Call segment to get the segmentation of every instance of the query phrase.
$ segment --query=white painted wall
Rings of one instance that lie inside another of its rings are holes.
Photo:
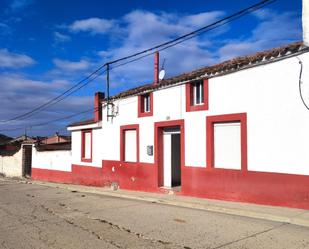
[[[22,149],[21,149],[13,155],[11,156],[0,156],[0,173],[1,173],[8,177],[21,177],[22,175]]]
[[[103,137],[102,130],[97,128],[92,130],[92,162],[82,162],[81,159],[81,142],[82,134],[80,130],[75,130],[71,132],[72,140],[72,159],[71,164],[90,166],[97,167],[101,167],[102,165],[102,157]]]
[[[35,147],[33,145],[32,152],[32,168],[44,169],[53,170],[66,171],[70,172],[71,170],[71,161],[72,159],[70,150],[45,151],[37,151]]]
[[[285,173],[304,174],[309,175],[309,154],[306,149],[309,145],[309,135],[308,131],[309,119],[309,112],[303,105],[300,98],[298,88],[298,79],[300,67],[297,59],[295,57],[278,62],[215,78],[210,81],[209,89],[211,94],[209,115],[229,113],[247,112],[248,126],[248,169],[256,171],[279,172]],[[298,57],[304,62],[304,70],[303,79],[304,85],[309,85],[309,54],[307,53]],[[308,91],[305,96],[308,102]]]
[[[295,56],[280,61],[209,79],[209,111],[185,112],[185,89],[184,85],[156,91],[153,93],[154,105],[154,115],[150,117],[137,118],[137,96],[130,97],[115,101],[119,111],[117,116],[107,123],[106,116],[106,109],[103,109],[102,129],[93,129],[93,163],[80,163],[81,139],[80,131],[72,131],[72,163],[101,167],[102,160],[120,160],[120,125],[140,124],[140,162],[154,163],[154,156],[147,156],[146,149],[147,145],[154,145],[154,122],[181,119],[185,119],[185,166],[206,167],[206,117],[210,115],[217,115],[247,112],[248,144],[248,169],[254,171],[274,172],[309,175],[309,112],[303,105],[300,98],[298,88],[298,79],[300,66]],[[303,62],[304,67],[303,74],[303,83],[302,87],[305,99],[309,105],[309,52],[298,56]]]

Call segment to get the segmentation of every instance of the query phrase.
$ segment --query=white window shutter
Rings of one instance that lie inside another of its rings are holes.
[[[83,135],[85,136],[84,139],[84,158],[87,159],[91,159],[91,133],[89,132],[87,132]]]
[[[232,123],[220,123],[214,124],[214,168],[237,169],[241,169],[241,127],[240,122],[234,122]]]
[[[137,160],[136,155],[137,157],[137,146],[136,141],[137,137],[136,130],[126,130],[125,133],[125,158],[124,158],[126,162],[136,162]]]

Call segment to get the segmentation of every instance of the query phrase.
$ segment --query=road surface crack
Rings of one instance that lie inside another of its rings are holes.
[[[290,224],[286,222],[285,223],[281,223],[280,225],[272,227],[272,228],[267,229],[260,232],[255,233],[240,239],[235,240],[221,245],[213,248],[211,249],[219,249],[232,244],[251,238],[258,236],[262,234],[264,234],[281,227]]]
[[[84,214],[86,217],[94,221],[97,221],[107,225],[114,229],[125,232],[138,238],[138,239],[142,239],[146,241],[148,241],[154,244],[159,244],[164,246],[164,247],[168,246],[187,249],[190,249],[190,247],[176,244],[171,242],[161,240],[148,237],[141,233],[135,232],[130,229],[113,223],[104,219],[90,217],[87,212],[87,214]],[[73,226],[89,233],[93,235],[98,239],[106,242],[118,248],[123,248],[123,247],[111,240],[104,238],[95,232],[88,228],[75,223],[72,219],[69,219],[60,215],[56,213],[51,209],[43,205],[41,205],[46,211],[61,218],[62,219],[67,223]],[[61,207],[67,209],[71,209],[67,206],[62,206],[61,204]]]
[[[106,220],[98,218],[94,218],[88,217],[91,218],[93,220],[95,220],[108,225],[118,230],[127,232],[128,233],[144,240],[145,240],[149,241],[153,243],[157,243],[165,246],[169,245],[173,246],[177,246],[177,247],[186,249],[190,249],[190,247],[178,245],[170,242],[157,239],[150,238],[141,233],[135,232],[128,228],[123,227]]]
[[[93,235],[94,236],[99,240],[106,242],[118,248],[124,248],[122,247],[113,241],[109,240],[106,239],[101,236],[95,232],[91,230],[90,229],[77,224],[74,221],[64,217],[56,213],[51,209],[43,205],[40,206],[49,213],[62,219],[68,224],[69,224],[75,227]]]

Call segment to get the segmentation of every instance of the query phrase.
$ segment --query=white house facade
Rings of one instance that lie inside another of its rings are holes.
[[[73,124],[68,127],[72,134],[72,149],[71,166],[55,167],[51,169],[37,165],[32,170],[32,178],[37,179],[100,186],[115,184],[124,189],[160,192],[170,190],[180,194],[201,197],[303,208],[309,209],[309,111],[304,104],[309,104],[309,49],[301,42],[225,62],[176,77],[151,84],[126,91],[112,97],[110,106],[102,93],[95,94],[95,119]]]

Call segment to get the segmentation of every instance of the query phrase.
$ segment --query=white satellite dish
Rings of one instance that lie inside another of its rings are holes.
[[[163,68],[159,73],[159,80],[160,80],[164,79],[165,75],[165,71]]]

